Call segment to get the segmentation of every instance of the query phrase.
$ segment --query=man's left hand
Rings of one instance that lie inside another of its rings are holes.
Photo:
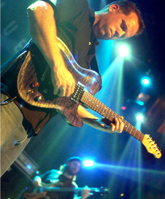
[[[97,120],[100,124],[100,125],[104,130],[106,132],[111,132],[111,131],[120,133],[122,132],[124,128],[124,124],[122,120],[123,120],[123,119],[122,115],[120,118],[115,118],[113,122],[111,122],[107,119],[106,118],[102,118]]]
[[[94,194],[90,193],[90,189],[89,191],[88,186],[85,186],[84,189],[81,194],[81,199],[85,199],[92,195]]]

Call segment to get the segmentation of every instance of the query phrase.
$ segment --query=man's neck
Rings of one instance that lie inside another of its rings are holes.
[[[95,20],[93,25],[95,25],[99,20],[99,14],[96,10],[95,13]]]
[[[66,172],[64,172],[63,175],[68,178],[71,179],[73,178],[73,175],[70,175]]]
[[[96,11],[95,12],[95,20],[93,25],[95,25],[99,22],[97,21],[100,21],[101,16],[105,14],[106,14],[106,12]]]

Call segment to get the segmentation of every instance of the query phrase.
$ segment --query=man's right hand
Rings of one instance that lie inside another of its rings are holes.
[[[90,189],[89,191],[88,186],[85,186],[84,189],[81,194],[81,198],[79,199],[85,199],[94,194],[90,193]]]
[[[65,66],[59,66],[52,69],[51,73],[51,77],[52,83],[54,87],[54,93],[52,93],[61,97],[63,96],[68,97],[74,92],[75,86],[75,81],[72,75],[67,69]]]
[[[36,1],[35,3],[28,7],[27,12],[28,10],[28,16],[30,28],[30,31],[34,44],[38,47],[42,54],[44,58],[50,67],[51,69],[51,77],[52,83],[54,87],[54,94],[61,96],[70,96],[74,91],[75,86],[75,82],[72,75],[67,69],[64,62],[60,49],[58,45],[57,34],[56,20],[54,10],[52,6],[48,3],[43,1]]]

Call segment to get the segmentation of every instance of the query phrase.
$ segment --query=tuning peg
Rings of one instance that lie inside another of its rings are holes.
[[[161,154],[161,150],[157,149],[156,151],[160,152]]]

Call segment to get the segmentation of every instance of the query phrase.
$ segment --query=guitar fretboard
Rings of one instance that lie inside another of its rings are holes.
[[[65,187],[45,187],[43,188],[38,188],[38,189],[40,192],[47,191],[63,192],[80,192],[84,190],[84,188],[78,187],[79,188]],[[104,190],[97,188],[89,188],[90,192],[100,192]]]
[[[106,118],[111,121],[113,121],[114,118],[119,118],[121,117],[112,110],[101,102],[91,94],[88,92],[84,91],[84,92],[81,98],[81,102],[82,102],[90,108]],[[124,130],[137,139],[142,142],[143,138],[144,138],[144,134],[138,130],[128,122],[127,121],[123,119],[122,121],[124,122]]]

